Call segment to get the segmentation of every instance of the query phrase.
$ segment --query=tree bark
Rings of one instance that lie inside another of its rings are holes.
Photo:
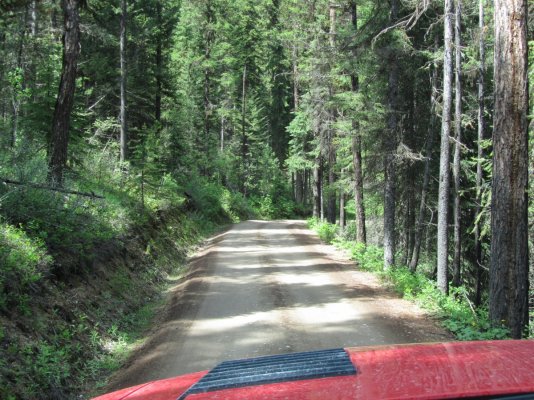
[[[335,187],[336,181],[335,167],[336,163],[336,157],[333,142],[332,144],[333,138],[331,137],[330,139],[328,161],[328,187],[327,200],[326,217],[328,222],[332,224],[336,224],[336,191]],[[330,136],[333,136],[333,132],[331,132]]]
[[[388,62],[389,75],[388,80],[388,119],[387,124],[388,128],[386,133],[385,144],[384,172],[385,178],[384,203],[384,269],[392,267],[395,262],[395,223],[396,189],[395,155],[397,144],[397,123],[399,80],[399,69],[398,58],[395,53],[396,51],[392,49]],[[397,21],[399,8],[399,0],[392,0],[391,4],[390,23],[392,24]]]
[[[16,144],[18,133],[19,115],[21,104],[21,100],[19,91],[24,87],[26,79],[24,76],[22,83],[22,87],[13,88],[11,100],[12,115],[11,124],[10,147],[14,148]],[[25,11],[20,18],[20,26],[19,35],[20,39],[18,43],[17,56],[17,69],[22,72],[24,69],[23,61],[27,32],[27,26],[29,21],[31,26],[31,5],[27,3]],[[30,64],[31,62],[31,56],[30,58]]]
[[[334,145],[334,139],[335,131],[334,126],[336,119],[336,111],[335,106],[329,106],[329,121],[327,142],[328,160],[328,181],[327,204],[326,213],[327,221],[332,224],[336,224],[336,189],[335,191],[336,177],[335,169],[336,165],[336,151]],[[329,33],[330,37],[330,51],[331,63],[335,58],[335,42],[337,18],[335,5],[333,3],[329,3],[330,25],[330,29]],[[329,97],[330,101],[334,97],[335,91],[333,79],[331,77],[329,81]],[[330,65],[329,71],[332,75],[332,65]]]
[[[479,0],[479,56],[478,87],[478,116],[477,114],[478,126],[477,157],[476,184],[476,219],[474,232],[475,238],[476,279],[475,298],[475,305],[480,305],[482,301],[482,287],[483,259],[481,239],[481,224],[479,217],[481,212],[483,176],[482,161],[484,156],[482,144],[485,134],[485,121],[484,117],[485,107],[484,99],[485,91],[485,81],[484,77],[486,66],[485,36],[484,5],[485,0]]]
[[[224,116],[221,116],[221,120],[220,137],[220,151],[221,153],[225,151],[224,150],[225,144],[224,145],[225,137],[225,130],[226,120]]]
[[[209,160],[210,137],[211,123],[210,119],[211,117],[211,69],[209,65],[211,58],[212,45],[214,37],[214,33],[212,25],[214,21],[213,9],[212,8],[211,1],[208,1],[206,5],[205,16],[207,25],[205,35],[205,56],[204,54],[206,65],[204,71],[204,151],[206,160]],[[205,165],[205,172],[207,172],[208,162]]]
[[[247,98],[246,94],[247,86],[247,67],[246,62],[243,67],[242,84],[242,113],[241,117],[242,121],[241,155],[242,172],[241,183],[241,191],[246,197],[247,193],[246,188],[247,168],[247,164],[248,142],[246,131],[246,113],[247,109],[246,106]]]
[[[431,109],[430,122],[426,140],[425,153],[425,162],[423,180],[420,202],[414,238],[414,246],[409,267],[412,272],[416,271],[419,261],[423,232],[423,223],[425,216],[425,210],[429,184],[430,180],[430,163],[432,156],[432,151],[435,132],[434,133],[436,119],[435,115],[436,111],[437,95],[438,90],[437,87],[438,69],[436,65],[434,65],[431,76]],[[437,51],[437,43],[435,47]]]
[[[297,204],[302,204],[303,202],[303,194],[304,190],[303,179],[303,171],[300,170],[295,172],[295,200]]]
[[[31,0],[29,4],[29,23],[30,33],[33,38],[35,38],[37,34],[38,30],[38,26],[37,7],[37,0]]]
[[[453,272],[452,285],[456,287],[460,286],[461,282],[461,216],[460,193],[460,183],[461,185],[460,173],[462,130],[461,122],[462,114],[462,85],[461,62],[461,27],[462,5],[461,0],[456,0],[455,21],[455,117],[454,121],[455,129],[455,141],[453,165],[454,191],[454,229],[454,233],[453,237],[454,243]]]
[[[365,208],[364,205],[363,184],[362,161],[362,142],[357,120],[353,118],[352,125],[353,130],[352,145],[353,163],[355,184],[354,189],[355,209],[357,229],[356,242],[366,244]],[[352,25],[355,34],[357,33],[358,27],[358,12],[356,0],[352,0],[350,5]],[[357,93],[359,90],[359,82],[357,74],[353,72],[351,75],[351,88],[353,93]],[[355,50],[352,57],[356,58]]]
[[[292,50],[292,58],[293,80],[293,92],[294,108],[294,112],[297,112],[299,108],[299,81],[298,58],[298,50],[296,45],[293,45]]]
[[[312,184],[313,200],[313,217],[317,219],[322,218],[322,212],[321,214],[322,206],[322,182],[321,163],[320,158],[317,157],[315,160],[315,164],[313,170],[313,180]]]
[[[405,165],[403,194],[406,203],[403,205],[404,213],[404,248],[402,266],[408,266],[413,252],[416,220],[416,201],[415,197],[416,189],[416,167],[415,162],[409,162]],[[419,109],[418,96],[417,92],[418,88],[417,79],[412,82],[408,82],[405,88],[404,101],[408,109],[406,118],[404,119],[402,135],[402,142],[410,149],[415,149],[417,145],[418,126],[417,121],[416,114]]]
[[[75,84],[77,69],[77,63],[80,52],[79,12],[80,0],[62,0],[61,5],[64,16],[63,50],[61,79],[53,116],[51,140],[50,146],[49,171],[48,179],[53,186],[63,186],[63,175],[66,165],[68,150],[70,121],[70,117],[74,101]]]
[[[126,33],[127,17],[127,0],[121,0],[120,34],[120,69],[121,73],[120,82],[120,162],[126,162],[128,155],[128,138],[127,115],[127,96],[126,92],[127,82],[126,49],[127,43]]]
[[[341,187],[339,197],[340,197],[339,214],[339,225],[342,231],[343,230],[344,230],[346,226],[346,219],[345,204],[346,196],[344,191]]]
[[[448,293],[449,288],[448,279],[448,218],[449,196],[450,173],[449,169],[450,155],[450,150],[449,141],[451,129],[452,84],[453,68],[452,58],[453,36],[453,19],[454,11],[453,0],[445,0],[444,39],[445,43],[444,58],[443,102],[442,121],[442,128],[440,154],[439,190],[438,207],[437,259],[437,285],[439,290],[444,293]]]
[[[98,195],[93,192],[84,192],[76,191],[65,189],[61,187],[55,186],[49,186],[31,183],[29,182],[24,182],[7,179],[0,178],[0,182],[13,185],[30,187],[36,189],[46,190],[58,192],[66,194],[70,194],[87,197],[93,198],[104,199],[105,197]]]
[[[491,322],[497,326],[503,325],[509,328],[513,338],[521,338],[523,330],[528,323],[528,274],[529,270],[528,235],[528,116],[529,106],[528,91],[527,0],[495,0],[495,41],[494,76],[495,87],[494,96],[494,144],[491,225],[492,234],[491,245],[489,308]]]
[[[162,91],[163,62],[162,45],[162,34],[163,30],[162,25],[162,6],[161,1],[156,1],[156,17],[159,30],[156,36],[156,70],[155,74],[156,82],[155,107],[155,119],[158,123],[161,119],[161,113]]]

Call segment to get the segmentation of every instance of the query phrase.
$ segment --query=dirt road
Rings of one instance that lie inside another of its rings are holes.
[[[450,336],[428,319],[421,310],[381,287],[372,275],[356,270],[355,266],[330,246],[323,245],[315,235],[306,228],[304,222],[286,221],[267,222],[259,221],[248,221],[235,226],[230,230],[216,237],[192,260],[190,276],[174,289],[171,301],[160,323],[147,343],[131,359],[128,366],[114,377],[108,390],[117,389],[148,381],[211,368],[223,360],[301,351],[351,346],[448,340]]]

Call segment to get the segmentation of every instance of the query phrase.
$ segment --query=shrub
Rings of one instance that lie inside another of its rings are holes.
[[[258,204],[259,208],[259,212],[262,217],[268,219],[274,219],[277,211],[274,206],[271,196],[267,195],[260,198]]]
[[[0,223],[0,308],[5,309],[8,304],[15,304],[20,307],[24,307],[26,297],[25,293],[28,287],[38,281],[51,264],[52,258],[47,254],[42,240],[31,238],[21,229],[5,223]]]
[[[276,195],[266,194],[268,195],[256,196],[251,196],[251,203],[257,214],[264,219],[276,219],[289,218],[294,215],[295,207],[294,202],[290,199],[283,195]]]
[[[503,339],[509,337],[509,330],[499,327],[493,327],[489,320],[487,306],[479,307],[476,311],[469,299],[466,287],[452,288],[449,295],[441,293],[434,282],[419,272],[414,273],[406,267],[398,266],[383,270],[383,250],[378,247],[346,240],[342,234],[333,240],[337,246],[349,250],[352,259],[356,261],[360,269],[375,273],[384,281],[391,285],[397,292],[407,298],[416,302],[442,319],[442,324],[460,340],[476,340]],[[335,234],[335,225],[323,223],[311,217],[308,221],[308,227],[317,231],[321,239],[329,238]]]
[[[238,192],[232,192],[225,188],[224,187],[221,200],[222,204],[222,207],[228,216],[231,218],[232,222],[236,223],[243,219],[247,219],[251,217],[254,213],[244,196]]]
[[[324,242],[329,244],[332,243],[338,231],[338,226],[334,224],[326,223],[319,223],[316,229],[319,236]]]

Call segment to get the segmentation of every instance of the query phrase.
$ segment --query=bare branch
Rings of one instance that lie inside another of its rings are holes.
[[[62,193],[75,195],[89,197],[91,198],[104,199],[104,197],[96,194],[93,192],[87,193],[89,192],[82,192],[69,190],[62,188],[30,183],[11,180],[9,179],[0,179],[1,182],[5,185],[9,184],[13,185],[24,186],[30,187],[36,189],[54,191]]]

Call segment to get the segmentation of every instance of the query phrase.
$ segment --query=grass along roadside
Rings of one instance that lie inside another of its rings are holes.
[[[308,227],[315,231],[324,242],[334,245],[349,252],[352,259],[357,262],[360,269],[374,273],[384,282],[393,288],[397,293],[405,298],[415,302],[435,316],[439,318],[443,326],[453,333],[460,340],[473,340],[506,339],[509,335],[506,329],[491,326],[486,305],[475,309],[469,298],[469,293],[465,287],[451,288],[449,295],[445,295],[438,290],[434,281],[430,279],[431,265],[421,265],[420,271],[414,273],[404,266],[398,266],[384,270],[383,265],[383,250],[379,247],[370,245],[366,246],[347,237],[351,235],[340,233],[337,225],[321,222],[315,219],[308,219]]]

